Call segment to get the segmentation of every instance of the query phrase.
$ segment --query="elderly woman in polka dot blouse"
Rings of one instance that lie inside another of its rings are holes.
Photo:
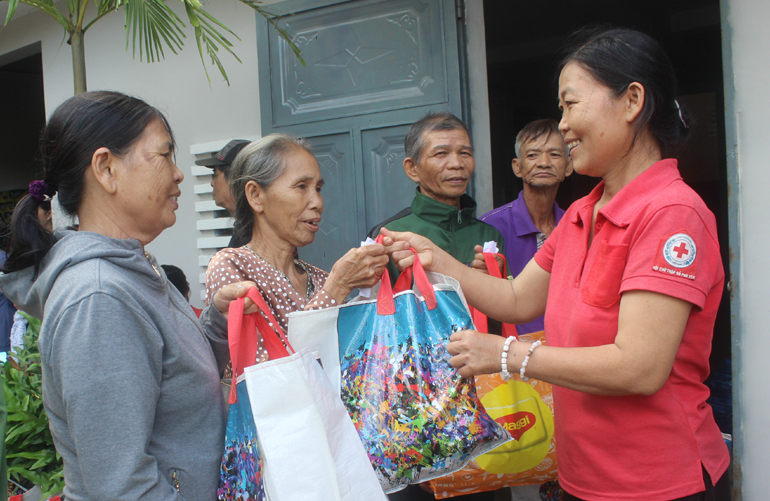
[[[251,239],[244,247],[223,249],[212,258],[208,267],[206,281],[208,302],[226,284],[248,280],[254,281],[282,327],[287,329],[287,314],[294,311],[323,308],[342,303],[353,289],[372,286],[378,282],[389,259],[382,244],[351,249],[336,262],[329,273],[295,258],[297,249],[313,242],[322,217],[324,201],[321,192],[323,184],[318,163],[311,153],[307,142],[287,134],[278,133],[269,135],[244,147],[232,164],[230,174],[230,186],[236,198],[235,231],[241,237]],[[258,360],[267,359],[260,346]]]

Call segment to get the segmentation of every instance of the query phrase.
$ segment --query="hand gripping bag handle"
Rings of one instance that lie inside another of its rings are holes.
[[[507,270],[507,261],[504,255],[497,253],[485,253],[483,255],[487,269],[490,275],[499,278],[503,278],[497,260],[495,256],[499,256],[502,260],[504,265],[504,269]],[[488,332],[487,316],[476,309],[471,307],[471,312],[474,323],[480,331]],[[503,323],[503,337],[518,337],[517,331],[514,324]]]
[[[404,270],[397,281],[395,291],[401,292],[410,288],[413,274],[415,284],[422,295],[429,310],[434,310],[437,306],[437,302],[434,290],[418,257],[417,252],[413,247],[408,248],[414,253],[414,264]],[[377,311],[379,315],[391,315],[395,313],[394,290],[391,286],[389,273],[387,267],[381,278],[381,283],[377,300]],[[377,237],[377,243],[382,243],[383,235]]]
[[[282,358],[290,355],[289,350],[294,351],[275,317],[256,288],[250,286],[246,295],[231,302],[229,306],[228,323],[228,338],[233,374],[230,392],[228,400],[230,404],[237,402],[237,395],[236,388],[238,376],[243,373],[243,369],[256,364],[256,356],[259,337],[261,332],[264,345],[270,359]],[[249,298],[257,305],[259,311],[255,314],[244,315],[245,296]],[[256,315],[256,322],[243,322],[244,316]]]
[[[392,287],[390,281],[389,271],[386,267],[380,281],[380,287],[378,292],[377,305],[377,311],[378,315],[391,315],[395,313],[395,306]],[[383,244],[384,236],[379,234],[375,240],[379,244]]]

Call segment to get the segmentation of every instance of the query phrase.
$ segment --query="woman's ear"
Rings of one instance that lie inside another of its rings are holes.
[[[37,217],[40,224],[44,227],[49,228],[49,225],[52,229],[52,209],[45,210],[43,207],[39,206],[37,210]]]
[[[117,190],[117,172],[119,159],[106,147],[100,147],[92,154],[92,161],[89,168],[95,179],[107,193],[114,194]]]
[[[633,122],[643,110],[646,96],[644,87],[639,82],[632,82],[628,87],[625,94],[626,114],[626,119],[628,123]]]
[[[257,213],[262,213],[265,209],[265,190],[255,181],[251,180],[246,183],[244,190],[247,200],[253,211]]]
[[[572,157],[568,155],[567,159],[567,163],[565,171],[565,178],[570,176],[574,171],[574,167]]]

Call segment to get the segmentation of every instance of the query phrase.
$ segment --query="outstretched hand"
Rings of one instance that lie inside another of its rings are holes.
[[[380,244],[370,245],[351,249],[334,264],[324,287],[338,303],[342,302],[353,289],[372,287],[379,281],[389,260],[386,247]]]
[[[483,254],[483,247],[480,245],[476,245],[474,248],[475,254],[474,259],[471,264],[471,267],[483,273],[488,274],[489,273]],[[503,259],[499,256],[495,255],[495,259],[496,259],[502,276],[505,278],[505,269]]]
[[[246,295],[249,287],[256,287],[255,283],[250,281],[232,283],[225,286],[215,293],[212,298],[211,302],[223,315],[226,319],[228,317],[229,307],[230,303],[235,300]],[[246,298],[244,304],[244,313],[254,313],[258,310],[252,299]]]
[[[474,330],[465,330],[453,333],[446,350],[453,356],[450,360],[450,366],[457,368],[460,375],[467,378],[477,375],[499,373],[501,369],[501,355],[505,340],[500,336],[489,334],[480,333]]]
[[[390,231],[383,227],[380,233],[385,237],[383,243],[398,269],[402,270],[411,266],[414,262],[414,253],[408,248],[411,247],[415,249],[422,265],[426,271],[436,271],[443,251],[427,238],[410,232],[396,232]]]

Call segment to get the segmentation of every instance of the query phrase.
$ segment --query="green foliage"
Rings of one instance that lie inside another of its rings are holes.
[[[1,367],[3,385],[7,406],[6,448],[9,479],[26,488],[30,488],[34,485],[41,485],[44,499],[64,488],[63,465],[61,457],[55,449],[42,399],[42,382],[40,357],[37,344],[40,322],[36,319],[25,316],[30,323],[24,338],[24,348],[14,350],[15,360],[9,356],[8,361]]]
[[[67,0],[62,3],[67,12],[58,11],[56,0],[0,0],[9,2],[5,25],[11,20],[19,3],[27,4],[45,12],[62,25],[73,46],[73,54],[82,49],[74,46],[82,43],[82,37],[90,27],[104,16],[122,8],[125,12],[126,50],[131,46],[134,58],[139,47],[139,59],[154,62],[165,58],[164,46],[176,55],[183,48],[186,24],[166,5],[166,0]],[[180,0],[184,5],[188,20],[193,29],[198,50],[209,84],[210,79],[205,62],[205,54],[209,57],[212,65],[216,66],[229,86],[229,79],[219,56],[220,49],[228,53],[240,63],[239,59],[233,50],[233,45],[225,35],[231,35],[241,41],[235,33],[206,11],[199,0]],[[275,14],[264,8],[258,0],[239,0],[266,18],[290,46],[304,67],[304,63],[299,49],[286,31],[280,28],[274,20]],[[85,91],[85,66],[75,68],[76,90],[80,77]],[[86,11],[91,3],[95,4],[96,10],[90,19],[86,21]]]

